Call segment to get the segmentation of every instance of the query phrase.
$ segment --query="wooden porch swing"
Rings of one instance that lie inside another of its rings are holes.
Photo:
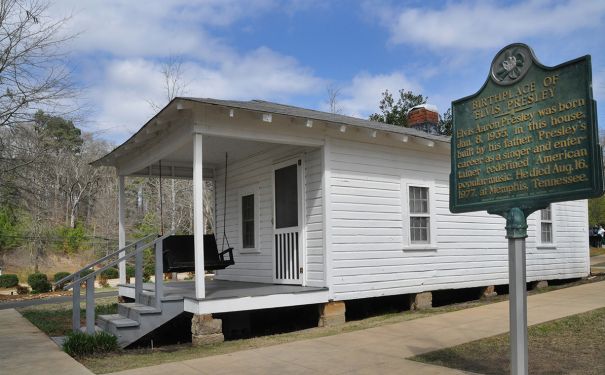
[[[163,273],[178,272],[195,272],[195,262],[194,235],[172,235],[163,240]],[[204,252],[204,269],[207,271],[220,270],[235,264],[233,256],[233,249],[229,244],[226,234],[226,226],[224,226],[226,215],[227,175],[227,152],[225,155],[225,180],[223,222],[223,230],[222,251],[218,250],[217,242],[214,234],[203,234]],[[160,168],[160,190],[161,186],[161,166]],[[228,247],[225,250],[225,241]],[[160,203],[160,211],[162,210]]]

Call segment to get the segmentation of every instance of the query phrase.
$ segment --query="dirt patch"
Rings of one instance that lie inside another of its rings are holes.
[[[0,303],[5,302],[9,302],[27,300],[43,299],[45,298],[63,296],[71,296],[73,292],[69,291],[55,291],[51,292],[35,294],[17,295],[18,294],[10,295],[0,294]]]
[[[92,254],[88,252],[83,253],[71,256],[56,254],[45,254],[39,261],[39,272],[46,273],[50,281],[56,272],[75,272],[93,260]],[[1,263],[3,270],[3,274],[17,274],[21,283],[27,282],[27,276],[34,272],[32,257],[29,251],[21,249],[17,249],[2,255]]]
[[[605,308],[530,327],[528,330],[529,374],[574,374],[578,375],[589,374],[605,374],[605,356],[603,352],[603,337],[605,337]],[[505,334],[429,353],[411,358],[417,361],[474,372],[493,375],[504,375],[510,373],[509,345],[509,335]]]

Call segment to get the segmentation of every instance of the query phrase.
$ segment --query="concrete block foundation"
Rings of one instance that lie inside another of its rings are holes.
[[[497,296],[497,293],[495,289],[495,286],[491,285],[492,286],[487,286],[482,288],[480,298],[488,298]]]
[[[548,287],[548,281],[544,280],[540,280],[542,281],[538,281],[534,282],[533,289],[543,289]]]
[[[432,307],[432,292],[424,292],[420,293],[414,294],[410,296],[410,310],[420,310],[430,308]]]
[[[344,324],[346,320],[345,315],[346,311],[346,307],[344,301],[334,301],[327,303],[319,305],[319,318],[318,327],[326,327]]]
[[[222,330],[222,320],[213,318],[212,314],[205,314],[199,315],[193,314],[191,329],[192,335],[192,344],[195,346],[200,346],[223,342],[224,340],[224,336]]]

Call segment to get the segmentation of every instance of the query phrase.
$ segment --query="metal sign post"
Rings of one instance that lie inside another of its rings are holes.
[[[527,302],[526,279],[526,247],[525,240],[527,236],[526,232],[527,228],[526,217],[523,211],[518,208],[513,208],[508,212],[506,226],[508,242],[509,272],[509,308],[510,330],[511,375],[523,375],[528,374],[528,346],[527,323]]]
[[[506,236],[508,240],[511,362],[511,374],[524,375],[528,373],[528,361],[526,269],[526,256],[527,218],[532,212],[547,208],[550,203],[602,196],[603,192],[602,150],[599,144],[596,108],[592,95],[592,73],[590,56],[586,56],[552,67],[541,65],[530,47],[519,42],[503,48],[492,61],[488,78],[477,93],[452,102],[453,124],[451,145],[452,165],[450,177],[450,212],[457,213],[487,210],[488,213],[503,216],[506,220]]]

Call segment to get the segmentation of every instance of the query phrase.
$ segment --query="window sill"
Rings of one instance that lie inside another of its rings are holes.
[[[437,251],[438,249],[439,248],[435,245],[431,244],[415,244],[406,246],[402,247],[403,251]]]
[[[261,254],[261,251],[257,249],[251,248],[247,248],[243,249],[237,250],[238,254],[244,255],[248,255]]]
[[[556,249],[557,247],[557,245],[553,243],[554,244],[540,244],[536,245],[536,249]]]

